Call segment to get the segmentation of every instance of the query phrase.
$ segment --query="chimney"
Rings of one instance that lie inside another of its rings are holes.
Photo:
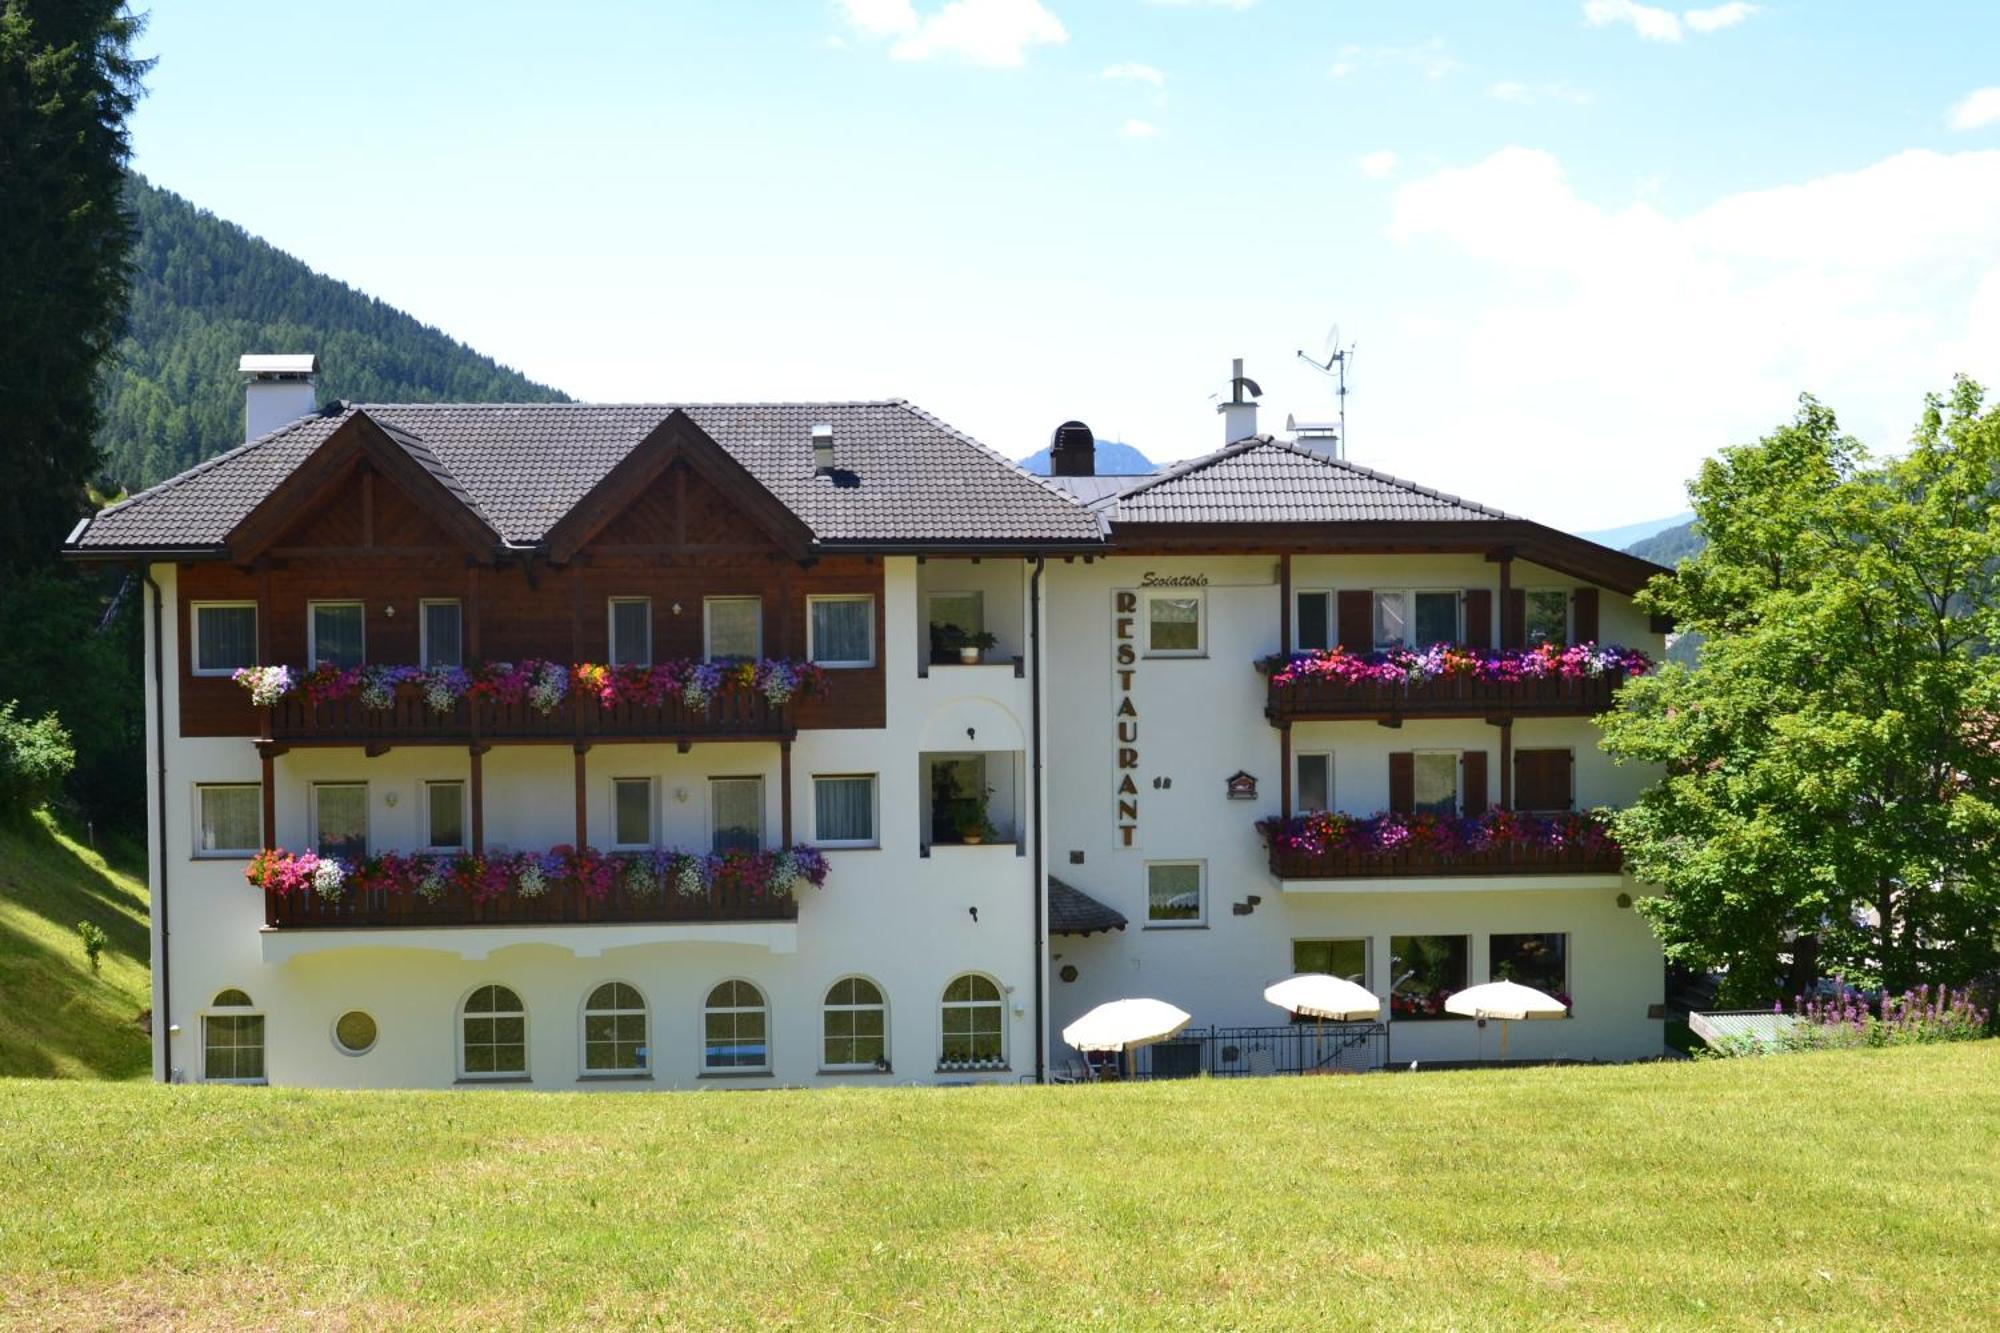
[[[1079,421],[1071,420],[1060,425],[1052,435],[1050,446],[1050,475],[1055,476],[1095,476],[1095,443],[1093,434],[1087,425]]]
[[[318,369],[316,354],[249,355],[240,357],[239,371],[247,377],[245,409],[245,441],[252,441],[317,411],[315,377]]]
[[[1341,444],[1339,423],[1334,421],[1300,421],[1293,415],[1287,415],[1287,430],[1292,431],[1296,445],[1328,458],[1338,461],[1344,458],[1344,449]]]
[[[834,433],[830,424],[821,423],[812,425],[810,429],[815,476],[829,476],[834,469]]]
[[[1219,403],[1217,409],[1224,419],[1225,446],[1257,434],[1257,397],[1261,396],[1261,388],[1253,381],[1244,376],[1242,358],[1235,358],[1232,363],[1229,400]]]

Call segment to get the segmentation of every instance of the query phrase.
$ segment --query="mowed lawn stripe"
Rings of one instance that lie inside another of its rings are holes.
[[[851,1089],[721,1094],[358,1093],[4,1081],[0,1093],[0,1317],[31,1324],[127,1320],[217,1326],[327,1322],[462,1327],[493,1323],[966,1327],[1151,1326],[1655,1326],[1992,1327],[2000,1310],[2000,1042],[1694,1064],[1065,1088]]]

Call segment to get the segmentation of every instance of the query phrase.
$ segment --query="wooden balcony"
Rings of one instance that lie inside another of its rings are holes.
[[[285,746],[360,745],[380,749],[395,745],[635,741],[687,743],[700,740],[789,740],[797,734],[790,705],[772,705],[761,692],[741,688],[717,692],[701,710],[691,709],[674,699],[658,705],[620,703],[608,706],[586,691],[572,691],[551,713],[543,714],[527,702],[467,697],[447,713],[430,707],[417,685],[398,686],[391,709],[366,708],[358,697],[315,703],[296,690],[271,707],[265,739]]]
[[[1568,874],[1618,874],[1623,856],[1616,846],[1550,848],[1512,843],[1479,851],[1447,854],[1421,850],[1373,851],[1334,846],[1314,854],[1297,848],[1271,847],[1268,865],[1273,875],[1283,881],[1356,879],[1471,877]]]
[[[474,901],[467,893],[453,888],[432,901],[410,891],[349,893],[332,902],[311,893],[265,894],[265,924],[274,929],[382,929],[386,928],[552,926],[607,924],[681,924],[797,921],[798,899],[738,888],[717,888],[697,898],[684,897],[670,890],[652,894],[633,894],[620,885],[602,900],[592,901],[574,888],[557,883],[539,898],[523,899],[511,895],[485,902]]]
[[[1625,676],[1621,672],[1592,677],[1551,677],[1513,681],[1484,680],[1466,675],[1393,683],[1306,679],[1283,684],[1267,680],[1266,716],[1275,725],[1306,721],[1372,720],[1386,722],[1426,718],[1509,718],[1547,716],[1595,716],[1609,710]]]

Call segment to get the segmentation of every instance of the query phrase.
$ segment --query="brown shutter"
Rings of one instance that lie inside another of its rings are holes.
[[[1501,609],[1500,648],[1519,648],[1524,646],[1525,632],[1525,590],[1513,589],[1508,592]]]
[[[1575,643],[1594,643],[1599,637],[1599,590],[1593,587],[1577,588],[1573,595],[1573,637]]]
[[[1483,588],[1467,590],[1464,595],[1464,639],[1467,646],[1478,648],[1491,648],[1493,644],[1492,633],[1492,590]]]
[[[1567,749],[1528,749],[1515,752],[1515,805],[1520,810],[1541,812],[1566,810],[1572,807],[1572,775],[1574,752]]]
[[[1342,590],[1337,595],[1337,626],[1339,645],[1354,653],[1365,653],[1373,649],[1373,594],[1371,590]]]
[[[1389,756],[1389,805],[1392,813],[1414,814],[1415,799],[1414,782],[1414,752],[1391,752]]]
[[[1462,788],[1461,797],[1463,813],[1467,816],[1477,816],[1485,813],[1488,806],[1488,756],[1484,750],[1467,750],[1462,755]]]

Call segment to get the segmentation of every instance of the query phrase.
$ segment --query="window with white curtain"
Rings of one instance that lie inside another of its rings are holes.
[[[652,643],[651,603],[649,598],[612,598],[609,602],[609,641],[611,665],[651,666]]]
[[[313,847],[320,856],[336,857],[350,863],[364,859],[368,853],[368,790],[366,784],[341,784],[319,783],[312,786]]]
[[[360,666],[365,660],[364,607],[359,601],[309,602],[309,661],[315,665],[323,663],[339,667]]]
[[[196,788],[197,828],[197,856],[223,857],[253,855],[263,847],[261,788],[258,784],[198,784]]]
[[[874,597],[863,595],[809,597],[808,602],[808,652],[813,662],[830,667],[868,667],[874,665]]]
[[[1334,786],[1334,759],[1331,752],[1307,752],[1296,755],[1295,809],[1303,813],[1328,811],[1332,809]]]
[[[1415,812],[1447,816],[1456,814],[1458,810],[1461,755],[1459,751],[1418,751],[1413,758]]]
[[[855,847],[876,845],[876,777],[872,775],[816,776],[814,780],[814,842],[823,847]]]
[[[420,603],[421,651],[422,665],[426,667],[463,666],[462,606],[457,599],[429,599]]]
[[[755,777],[710,779],[710,795],[712,850],[719,853],[733,851],[758,851],[762,845],[763,779]]]
[[[462,850],[466,844],[466,791],[464,782],[455,780],[425,782],[423,789],[425,802],[426,846],[432,850]]]
[[[705,656],[710,660],[754,660],[762,656],[762,599],[756,596],[707,597],[704,602]]]
[[[194,624],[194,675],[227,675],[240,668],[257,665],[257,606],[253,603],[196,603],[192,609]]]
[[[614,843],[621,848],[647,847],[653,844],[653,781],[649,778],[614,778]]]

